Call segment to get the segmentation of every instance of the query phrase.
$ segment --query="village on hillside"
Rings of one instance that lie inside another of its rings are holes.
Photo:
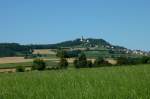
[[[132,50],[124,47],[116,46],[115,46],[111,44],[104,45],[102,44],[103,45],[98,44],[94,44],[92,43],[90,38],[86,38],[83,36],[78,40],[82,43],[81,44],[80,46],[68,47],[60,47],[65,50],[71,50],[69,51],[76,50],[80,50],[85,51],[86,50],[95,51],[99,50],[100,51],[105,50],[109,50],[110,52],[113,51],[111,52],[115,51],[120,52],[127,54],[141,55],[146,56],[150,55],[150,51],[147,51],[135,49]]]

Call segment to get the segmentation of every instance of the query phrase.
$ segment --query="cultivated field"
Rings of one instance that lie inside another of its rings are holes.
[[[37,49],[33,51],[33,54],[51,54],[55,55],[56,53],[50,49]]]
[[[5,66],[6,68],[8,64],[8,67],[12,67],[10,66],[11,64],[13,68],[13,66],[17,65],[15,66],[21,65],[25,66],[26,63],[28,67],[28,63],[30,63],[34,60],[32,59],[26,59],[23,57],[4,57],[0,58],[0,68],[1,66],[4,67]],[[38,50],[39,49],[33,51],[35,52],[32,53],[37,54],[42,54],[43,56],[43,54],[47,56],[43,57],[42,58],[46,61],[50,61],[59,62],[59,58],[57,56],[56,58],[56,53],[50,49],[44,49],[40,50],[42,49]]]
[[[26,62],[30,62],[34,59],[24,59],[24,57],[3,57],[5,58],[0,58],[0,64],[11,63],[17,63]]]
[[[13,63],[19,63],[32,62],[34,60],[32,59],[24,59],[24,57],[3,57],[5,58],[0,58],[0,64]],[[60,60],[57,58],[48,58],[50,59],[46,58],[42,58],[45,60],[49,60],[58,62]]]
[[[136,65],[138,66],[107,67],[103,68],[83,69],[77,69],[69,68],[69,70],[49,71],[37,72],[39,71],[20,73],[4,74],[0,74],[0,99],[150,99],[150,65]]]
[[[30,70],[33,64],[33,62],[22,62],[20,63],[10,63],[0,64],[0,73],[6,73],[10,72],[8,73],[16,72],[16,67],[22,66],[20,67],[25,67],[26,70]],[[59,60],[46,60],[45,58],[45,62],[47,66],[47,68],[55,67],[59,65],[58,64]]]

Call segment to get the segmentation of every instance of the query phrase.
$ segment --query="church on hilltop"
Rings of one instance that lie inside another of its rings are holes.
[[[85,43],[89,43],[89,41],[90,40],[86,39],[82,36],[80,40],[81,42]]]

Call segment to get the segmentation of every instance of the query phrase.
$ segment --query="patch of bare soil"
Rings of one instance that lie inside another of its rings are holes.
[[[106,59],[109,63],[114,65],[117,64],[117,61],[113,59]]]
[[[0,73],[7,73],[16,72],[16,69],[14,68],[12,69],[0,69]]]

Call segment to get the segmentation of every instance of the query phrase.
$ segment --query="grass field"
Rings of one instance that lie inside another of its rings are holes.
[[[136,66],[132,66],[112,67],[97,68],[87,69],[77,69],[69,68],[69,70],[52,71],[48,71],[38,72],[39,71],[21,73],[1,74],[0,75],[0,99],[150,99],[150,65],[140,65]]]

